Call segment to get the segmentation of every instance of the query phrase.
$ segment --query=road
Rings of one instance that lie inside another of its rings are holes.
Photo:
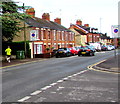
[[[87,66],[111,57],[112,56],[114,56],[114,51],[109,51],[105,52],[101,52],[95,54],[97,55],[92,57],[87,56],[81,57],[76,56],[61,58],[53,58],[40,61],[34,63],[30,63],[13,67],[7,68],[3,70],[2,77],[2,92],[3,90],[2,96],[3,102],[16,102],[20,99],[39,89],[40,89],[63,78],[73,74],[84,70],[87,69]]]

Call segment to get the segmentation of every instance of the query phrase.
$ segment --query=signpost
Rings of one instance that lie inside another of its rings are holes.
[[[119,36],[118,37],[119,29],[119,25],[112,25],[112,27],[111,28],[114,41],[114,45],[115,47],[117,43],[117,39]],[[116,48],[114,51],[115,59],[116,57]]]

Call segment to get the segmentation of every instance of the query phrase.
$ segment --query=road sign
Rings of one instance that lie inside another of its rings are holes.
[[[118,36],[119,28],[118,30],[118,25],[113,25],[111,26],[112,36],[115,38],[119,37]]]
[[[30,40],[33,41],[38,40],[38,30],[31,30],[30,33]]]
[[[116,29],[118,28],[114,29],[114,33],[118,33],[118,29]]]

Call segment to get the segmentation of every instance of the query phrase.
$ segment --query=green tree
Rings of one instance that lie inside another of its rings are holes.
[[[24,22],[25,18],[26,18],[29,16],[24,13],[19,13],[18,11],[19,9],[23,10],[24,9],[22,5],[22,7],[20,7],[16,4],[13,2],[2,2],[2,13],[0,17],[0,18],[2,22],[2,41],[12,41],[15,35],[16,37],[17,35],[16,33],[21,31],[23,28],[24,27],[20,27],[20,23],[22,19]]]

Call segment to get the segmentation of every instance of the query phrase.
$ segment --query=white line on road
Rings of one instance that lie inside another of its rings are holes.
[[[27,96],[19,100],[18,101],[18,102],[22,102],[29,99],[30,97],[31,99],[31,96]]]
[[[63,78],[63,80],[67,80],[69,78],[67,77],[65,78]]]
[[[64,81],[62,80],[58,80],[57,83],[62,82]]]
[[[36,95],[42,92],[43,91],[38,90],[34,92],[29,95],[33,95],[31,96]]]
[[[41,88],[41,90],[45,90],[51,87],[52,86],[47,86],[43,88]]]
[[[58,83],[54,83],[50,84],[50,86],[53,86],[57,84]]]
[[[63,80],[59,80],[55,83],[50,84],[49,86],[44,86],[46,87],[41,88],[41,90],[38,90],[30,94],[32,96],[27,96],[17,101],[19,102],[23,102],[29,99],[34,95],[36,95],[42,92],[43,91],[47,90],[47,89],[52,87],[52,86],[56,85],[61,82],[63,82],[63,81],[68,79],[69,78],[70,78],[79,74],[81,74],[89,70],[84,70],[80,72],[67,77],[63,78]]]

